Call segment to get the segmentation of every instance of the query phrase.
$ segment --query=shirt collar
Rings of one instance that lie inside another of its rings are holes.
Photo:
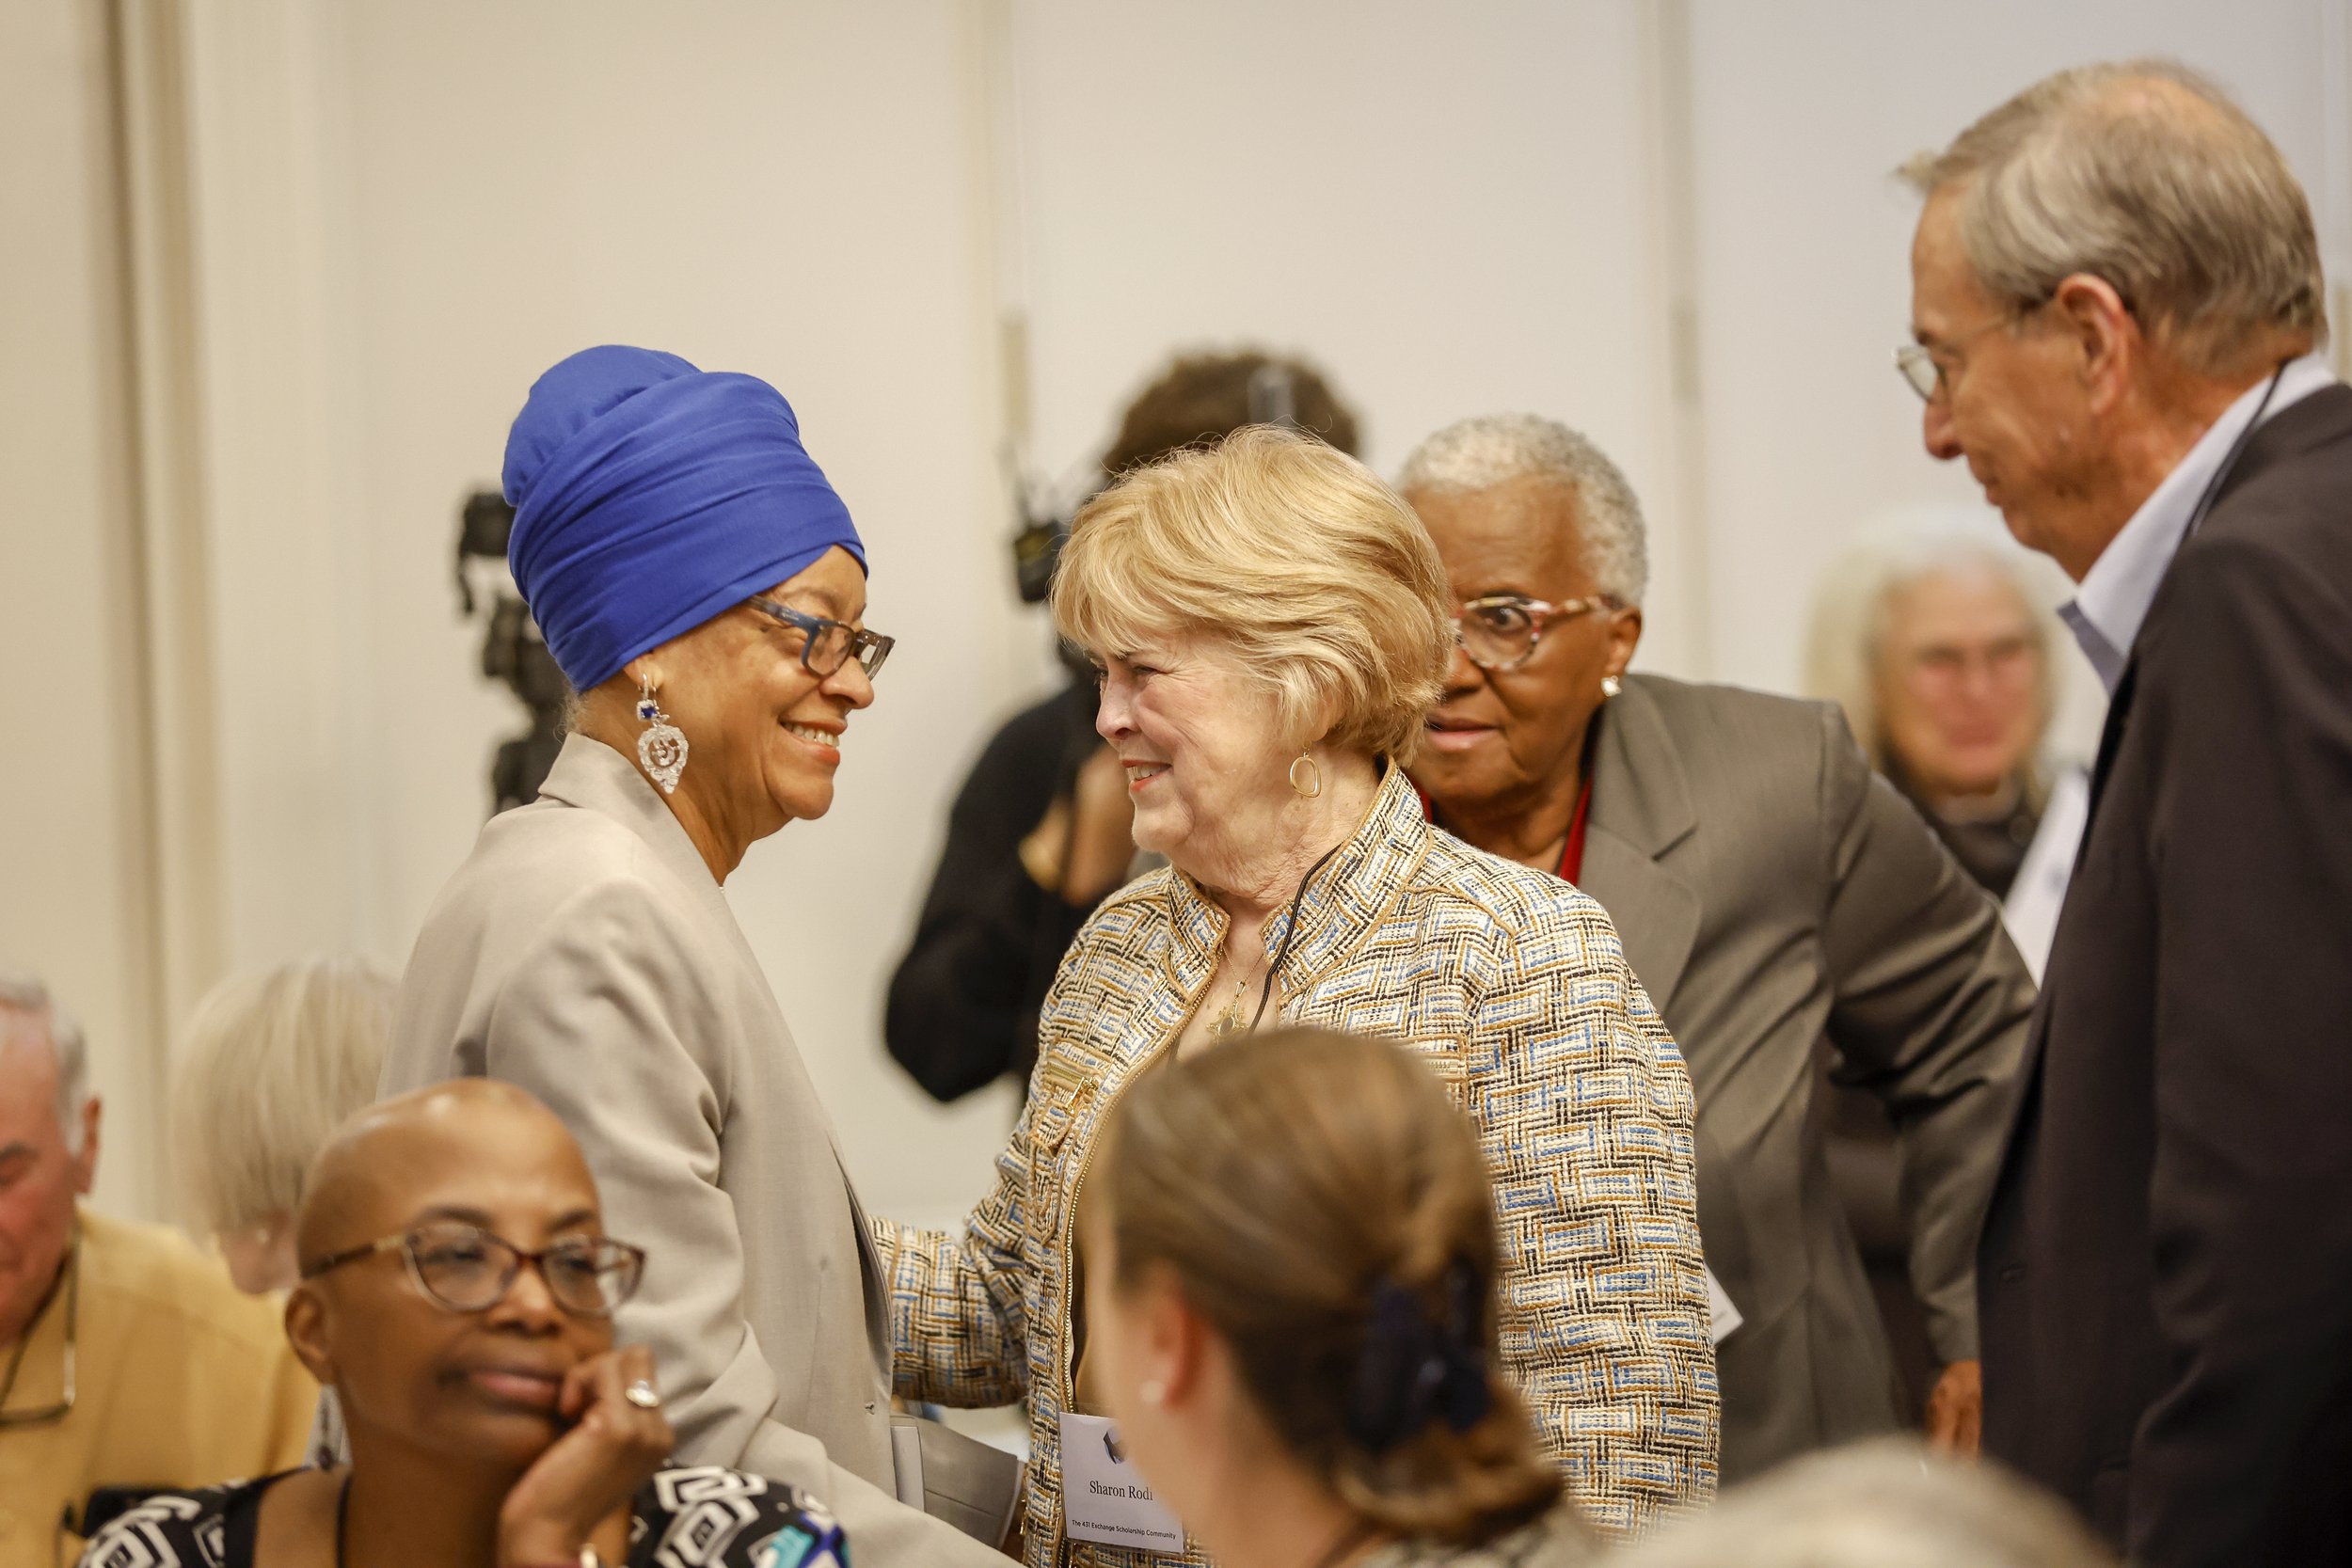
[[[2262,403],[2271,378],[2265,377],[2232,404],[2145,500],[2084,576],[2074,598],[2058,610],[2111,696],[2119,684],[2137,637],[2201,495]],[[2336,380],[2324,354],[2312,354],[2288,363],[2263,412],[2264,422]]]

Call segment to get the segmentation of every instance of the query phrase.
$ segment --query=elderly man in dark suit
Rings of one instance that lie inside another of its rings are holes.
[[[1913,247],[1915,345],[1900,357],[1926,404],[1925,442],[1937,458],[1963,457],[2019,540],[2052,556],[2080,585],[2064,615],[2112,693],[2083,847],[2056,938],[1979,1260],[1988,1449],[2080,1506],[2107,1537],[2150,1568],[2243,1568],[2352,1559],[2352,990],[2343,937],[2352,914],[2352,395],[2311,351],[2325,334],[2320,261],[2307,201],[2276,149],[2217,88],[2174,66],[2145,63],[2072,70],[2032,87],[1907,170],[1926,198]]]
[[[1927,1412],[1931,1433],[1950,1447],[1973,1450],[1979,1425],[1973,1250],[2034,990],[1991,901],[1866,759],[1835,705],[1624,673],[1639,637],[1646,556],[1639,504],[1617,467],[1579,434],[1530,415],[1468,420],[1430,437],[1409,457],[1400,484],[1437,543],[1456,598],[1460,646],[1411,771],[1440,824],[1478,847],[1573,880],[1609,911],[1632,965],[1683,1050],[1696,1092],[1700,1229],[1708,1260],[1741,1320],[1719,1346],[1723,1480],[1731,1482],[1800,1452],[1897,1427],[1903,1414],[1884,1329],[1823,1156],[1822,1063],[1880,1097],[1899,1130],[1914,1273],[1941,1369]]]

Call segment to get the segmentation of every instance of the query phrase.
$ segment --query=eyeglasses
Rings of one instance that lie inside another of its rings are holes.
[[[805,635],[800,657],[804,667],[820,677],[831,677],[854,656],[869,680],[878,673],[896,643],[894,639],[834,620],[800,611],[766,597],[755,597],[747,601],[750,607],[783,624],[798,628]]]
[[[38,1316],[21,1334],[4,1377],[0,1377],[0,1429],[29,1427],[58,1420],[72,1411],[77,1401],[76,1356],[78,1320],[80,1238],[76,1233],[67,1262],[64,1285],[66,1315],[61,1360],[61,1388],[59,1400],[41,1406],[24,1409],[8,1409],[8,1397],[13,1394],[27,1351],[40,1323]]]
[[[1462,603],[1454,618],[1456,640],[1471,662],[1486,670],[1508,670],[1531,657],[1545,632],[1553,623],[1619,607],[1607,595],[1580,598],[1554,604],[1517,594],[1495,594]]]
[[[1949,394],[1952,377],[1942,356],[1999,327],[2014,325],[2048,303],[2050,295],[2041,300],[2017,307],[1960,334],[1942,340],[1932,346],[1913,341],[1895,350],[1894,362],[1900,375],[1923,402],[1933,403],[1939,394]]]
[[[435,1222],[322,1259],[303,1268],[301,1278],[309,1281],[343,1265],[396,1249],[403,1254],[411,1278],[430,1299],[455,1312],[485,1311],[506,1298],[525,1263],[536,1268],[555,1303],[573,1314],[606,1317],[632,1297],[642,1278],[645,1256],[641,1248],[607,1238],[570,1237],[537,1251],[528,1251],[472,1225]]]

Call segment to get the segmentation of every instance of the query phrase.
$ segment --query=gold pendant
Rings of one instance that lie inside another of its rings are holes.
[[[1212,1037],[1222,1038],[1243,1033],[1245,1028],[1240,1006],[1237,1001],[1229,1006],[1209,1026],[1208,1032]]]

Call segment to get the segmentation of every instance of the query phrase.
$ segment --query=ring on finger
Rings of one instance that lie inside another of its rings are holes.
[[[662,1404],[661,1396],[648,1379],[640,1378],[629,1382],[623,1390],[624,1398],[634,1406],[646,1410],[659,1410]]]

